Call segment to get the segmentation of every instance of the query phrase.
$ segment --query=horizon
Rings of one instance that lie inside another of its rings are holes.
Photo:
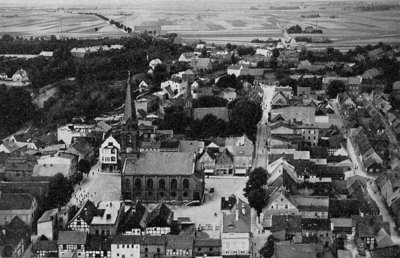
[[[216,2],[212,0],[134,0],[136,1],[128,0],[70,0],[67,2],[64,0],[4,0],[2,5],[8,5],[2,7],[10,7],[19,6],[32,7],[36,7],[44,5],[54,7],[80,6],[85,7],[98,5],[102,5],[106,6],[111,5],[121,5],[141,3],[151,3],[153,4],[158,3],[160,4],[170,2]],[[306,1],[302,0],[272,0],[268,1],[258,0],[248,0],[247,3],[260,3],[264,2],[266,4],[278,3],[282,4],[289,3],[311,3],[344,2],[378,2],[395,3],[399,4],[399,1],[389,0],[310,0]],[[240,0],[224,0],[220,2],[243,2]]]

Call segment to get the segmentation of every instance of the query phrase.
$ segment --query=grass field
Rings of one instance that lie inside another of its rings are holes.
[[[161,25],[164,32],[174,32],[182,35],[184,39],[191,40],[203,39],[209,42],[235,41],[240,42],[248,42],[253,38],[283,37],[277,26],[278,20],[285,28],[297,24],[303,26],[316,26],[325,32],[322,36],[331,38],[339,42],[368,42],[368,37],[375,38],[384,38],[389,35],[388,41],[400,41],[400,10],[394,10],[374,12],[362,12],[354,10],[354,4],[344,3],[316,2],[311,4],[292,3],[301,8],[294,10],[270,10],[270,4],[260,0],[240,1],[217,1],[205,0],[201,1],[183,0],[167,0],[160,2],[133,2],[125,6],[99,6],[78,10],[82,12],[97,12],[132,27],[148,22],[157,22]],[[97,37],[101,36],[118,37],[124,34],[101,20],[93,16],[77,14],[78,9],[51,10],[43,9],[0,8],[0,33],[8,33],[20,35],[30,35],[39,36],[44,35],[59,34],[61,30],[61,23],[64,36]],[[301,18],[314,14],[319,14],[319,18]],[[95,27],[99,28],[98,32],[93,31]]]

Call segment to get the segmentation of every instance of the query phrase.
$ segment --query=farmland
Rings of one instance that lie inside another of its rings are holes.
[[[282,34],[276,25],[278,20],[285,28],[297,24],[303,27],[310,26],[323,30],[323,35],[310,35],[314,37],[325,37],[329,38],[339,45],[366,44],[380,41],[391,42],[398,42],[400,38],[400,8],[383,11],[358,11],[356,4],[339,2],[316,2],[311,4],[287,3],[280,10],[270,10],[273,4],[258,0],[246,1],[211,1],[207,0],[199,1],[168,0],[160,2],[133,2],[128,5],[99,6],[87,7],[79,9],[80,12],[94,12],[99,13],[133,28],[137,25],[142,25],[148,23],[155,23],[161,25],[162,31],[178,33],[187,41],[196,41],[200,39],[211,42],[224,44],[228,42],[237,43],[248,43],[255,38],[265,39],[269,37],[281,38]],[[127,35],[94,16],[79,14],[76,8],[51,9],[29,8],[4,8],[0,11],[0,32],[25,36],[37,36],[60,35],[66,37],[118,37]],[[312,17],[317,13],[319,18],[303,18]],[[291,9],[286,7],[294,7],[299,9]],[[275,5],[279,7],[279,2]]]

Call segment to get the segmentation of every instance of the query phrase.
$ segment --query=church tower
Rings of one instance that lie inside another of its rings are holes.
[[[186,91],[184,97],[184,112],[186,116],[190,118],[192,117],[192,113],[193,97],[191,92],[191,88],[189,80],[189,75],[187,75],[186,87]]]
[[[138,127],[134,102],[131,97],[130,72],[128,74],[124,112],[121,124],[122,125],[121,138],[121,163],[123,167],[126,158],[138,158],[139,152],[139,136]]]

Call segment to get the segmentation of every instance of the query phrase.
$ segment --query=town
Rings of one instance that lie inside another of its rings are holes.
[[[25,38],[4,34],[0,40],[0,136],[0,257],[95,257],[114,258],[206,257],[242,258],[339,257],[400,257],[400,44],[381,43],[340,50],[331,47],[309,50],[305,42],[298,42],[290,35],[291,31],[279,25],[283,37],[254,40],[258,44],[245,45],[187,42],[175,33],[163,34],[152,25],[140,27],[142,33],[136,33],[119,39]]]

